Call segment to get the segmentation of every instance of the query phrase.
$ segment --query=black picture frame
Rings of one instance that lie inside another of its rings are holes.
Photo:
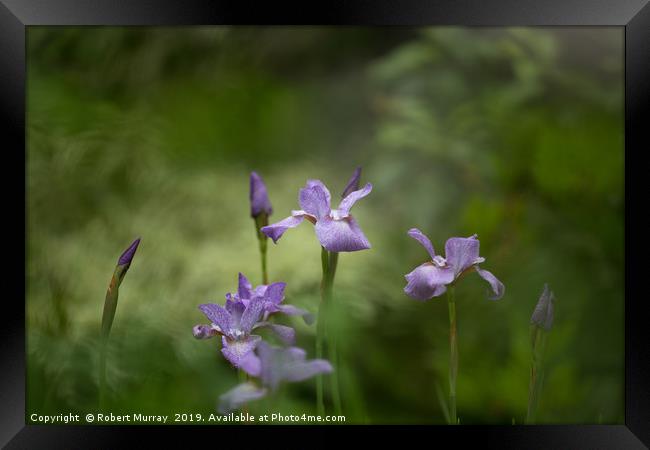
[[[91,426],[42,426],[25,424],[25,320],[24,301],[26,289],[25,276],[25,246],[20,247],[18,236],[24,236],[26,243],[25,174],[25,103],[26,71],[25,44],[26,26],[42,25],[361,25],[401,26],[448,25],[486,26],[623,26],[625,34],[625,299],[625,425],[463,426],[409,427],[408,433],[420,434],[416,438],[436,442],[440,437],[455,444],[496,444],[501,448],[646,448],[650,443],[650,351],[642,271],[647,220],[641,207],[645,192],[643,184],[643,151],[650,149],[650,135],[646,131],[650,106],[650,7],[647,0],[453,0],[406,1],[382,0],[334,0],[303,3],[200,0],[131,0],[127,1],[93,0],[0,0],[0,122],[2,126],[4,215],[3,252],[4,295],[1,300],[0,352],[2,364],[0,379],[0,443],[8,448],[113,448],[124,444],[139,445],[143,437],[164,436],[168,445],[176,441],[187,445],[187,437],[206,439],[222,446],[225,439],[241,439],[241,433],[250,433],[250,427],[217,436],[213,427]],[[336,427],[303,427],[301,431],[308,430],[310,442],[326,436]],[[268,435],[284,432],[284,427],[254,427],[255,431]],[[375,428],[355,427],[368,437],[375,435]]]

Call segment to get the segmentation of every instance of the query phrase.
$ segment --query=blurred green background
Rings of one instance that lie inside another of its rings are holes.
[[[117,28],[28,27],[27,276],[28,413],[96,412],[98,391],[98,341],[104,297],[117,257],[137,235],[143,240],[122,288],[111,339],[108,374],[111,413],[214,413],[218,395],[237,384],[237,374],[218,353],[219,342],[193,340],[191,326],[206,322],[196,305],[210,301],[223,303],[224,293],[235,290],[239,270],[259,285],[261,278],[257,242],[248,202],[248,173],[256,169],[267,182],[276,222],[297,208],[297,191],[309,177],[322,179],[337,198],[356,165],[363,166],[362,183],[372,182],[375,190],[352,211],[374,247],[370,250],[341,255],[334,290],[342,310],[335,320],[341,336],[343,408],[349,423],[445,423],[440,403],[447,393],[448,321],[445,297],[420,304],[403,294],[404,275],[427,259],[426,251],[405,234],[410,227],[422,228],[441,252],[448,237],[479,234],[484,267],[505,282],[507,295],[496,303],[485,299],[486,284],[476,275],[466,277],[456,288],[460,354],[458,409],[461,423],[522,424],[526,411],[530,365],[529,318],[546,281],[556,293],[555,326],[548,338],[546,376],[537,420],[549,423],[623,423],[624,356],[623,47],[623,28],[378,28],[280,27]],[[287,301],[315,312],[319,301],[320,250],[311,225],[306,222],[269,247],[270,279],[287,281]],[[252,406],[252,412],[315,413],[315,384],[313,380],[286,386],[274,401]],[[314,357],[314,327],[292,318],[301,345]]]

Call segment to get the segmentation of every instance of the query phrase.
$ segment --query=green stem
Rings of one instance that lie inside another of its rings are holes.
[[[340,396],[339,383],[340,361],[338,360],[337,343],[337,334],[336,330],[332,330],[332,326],[330,321],[328,335],[329,339],[328,346],[330,362],[335,366],[336,370],[330,375],[330,379],[333,403],[336,414],[342,414],[341,400]],[[327,288],[326,293],[330,311],[334,308],[333,284],[337,266],[338,256],[338,252],[330,252],[329,257],[327,284]]]
[[[261,284],[268,285],[269,283],[267,267],[267,238],[260,240],[261,263],[262,271],[262,275],[263,283]]]
[[[456,405],[456,385],[458,370],[458,350],[457,333],[456,310],[454,286],[448,286],[447,293],[450,329],[449,332],[450,352],[449,373],[450,403],[449,401],[450,417],[450,424],[458,424]]]
[[[323,356],[323,344],[325,331],[326,317],[326,308],[327,306],[325,301],[326,279],[326,275],[329,271],[329,256],[327,251],[322,247],[321,258],[323,275],[321,285],[321,301],[318,310],[318,317],[316,341],[316,358],[321,359]],[[323,393],[323,376],[319,374],[316,378],[317,390],[317,414],[323,416],[325,412]]]
[[[268,285],[267,254],[267,242],[268,238],[261,232],[261,228],[268,225],[268,216],[265,214],[261,214],[255,218],[255,222],[256,234],[258,238],[259,243],[260,255],[261,259],[262,279],[262,284]]]
[[[328,320],[330,311],[332,310],[333,296],[332,297],[333,284],[337,266],[338,258],[338,253],[334,252],[329,252],[324,248],[322,248],[321,256],[322,268],[323,272],[321,286],[321,301],[319,307],[319,312],[317,328],[316,349],[316,358],[323,358],[323,348],[326,337],[329,357],[331,363],[336,366],[338,357],[337,352],[337,346],[336,333],[332,330]],[[330,375],[330,383],[332,400],[336,413],[341,415],[341,403],[337,371]],[[317,376],[317,410],[319,415],[324,415],[325,411],[324,403],[323,382],[323,375]]]
[[[526,424],[534,424],[536,420],[536,416],[543,379],[543,356],[546,344],[546,333],[541,327],[535,327],[533,342],[533,347],[530,376],[529,389],[529,395]]]
[[[106,407],[106,368],[107,350],[111,328],[114,320],[119,294],[119,287],[128,267],[118,265],[115,270],[112,277],[106,294],[102,317],[101,327],[100,346],[99,377],[99,406],[101,410]]]
[[[100,350],[100,357],[99,366],[100,370],[99,375],[99,408],[101,412],[105,408],[106,394],[106,365],[107,343],[108,343],[107,339],[102,338]]]
[[[238,376],[240,383],[247,383],[249,380],[248,374],[241,369],[238,369]],[[245,415],[249,413],[249,409],[247,404],[242,405],[242,411]],[[249,422],[244,422],[245,425]]]

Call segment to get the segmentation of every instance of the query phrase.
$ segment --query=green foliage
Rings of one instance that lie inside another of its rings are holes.
[[[261,281],[257,238],[248,212],[248,171],[257,169],[266,180],[277,221],[296,208],[297,189],[309,178],[322,178],[337,199],[354,167],[364,166],[362,182],[371,181],[375,190],[353,210],[374,248],[340,256],[334,292],[338,306],[330,318],[340,333],[338,357],[345,361],[340,376],[343,409],[351,423],[444,423],[448,364],[448,319],[444,298],[420,304],[403,295],[404,275],[425,260],[425,251],[405,234],[414,225],[427,233],[440,253],[448,236],[479,234],[484,265],[506,284],[506,296],[498,302],[485,301],[485,283],[471,274],[456,289],[459,353],[458,414],[462,423],[524,423],[531,355],[528,323],[544,281],[552,285],[557,297],[556,322],[546,344],[544,391],[538,407],[537,423],[623,423],[623,121],[622,32],[612,28],[495,29],[233,28],[32,28],[28,30],[27,287],[28,412],[51,413],[96,411],[101,311],[109,276],[124,242],[143,236],[136,261],[123,288],[111,335],[107,380],[112,412],[214,412],[217,396],[237,383],[237,373],[219,356],[217,342],[193,340],[191,326],[204,321],[196,306],[235,289],[239,270],[257,284]],[[319,301],[320,249],[310,225],[305,223],[268,248],[269,278],[288,282],[287,301],[315,312]],[[314,412],[315,382],[286,386],[272,408],[287,414]],[[296,327],[300,345],[313,357],[315,329],[295,319],[282,320]],[[252,414],[268,408],[262,403],[251,407]]]

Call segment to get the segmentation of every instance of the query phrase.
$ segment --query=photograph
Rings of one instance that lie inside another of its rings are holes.
[[[25,420],[27,424],[158,425],[530,425],[534,424],[625,425],[625,28],[612,26],[494,27],[440,26],[204,26],[31,26],[26,28],[25,210]]]

